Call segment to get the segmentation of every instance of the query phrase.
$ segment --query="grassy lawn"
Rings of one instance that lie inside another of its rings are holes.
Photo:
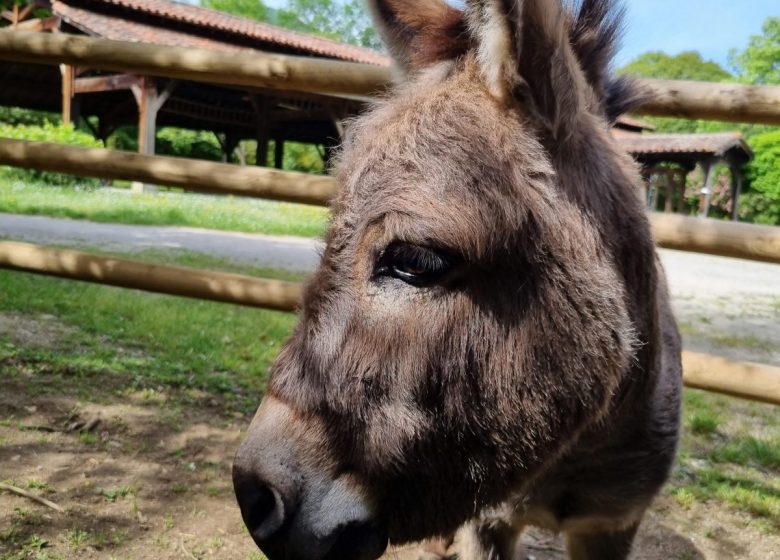
[[[684,407],[684,423],[683,436],[676,468],[666,490],[682,508],[690,508],[698,504],[718,504],[745,516],[747,522],[764,534],[780,535],[780,418],[777,407],[740,400],[686,388]]]
[[[40,215],[89,220],[98,222],[151,225],[170,225],[277,235],[318,236],[323,232],[328,220],[327,208],[229,196],[213,196],[171,191],[165,191],[155,194],[133,194],[128,189],[51,186],[4,179],[0,173],[0,212]]]
[[[107,377],[114,380],[118,390],[165,387],[174,390],[197,389],[218,395],[245,411],[256,405],[264,384],[267,368],[295,321],[294,315],[290,314],[94,285],[0,270],[0,312],[58,321],[67,328],[58,335],[62,343],[53,348],[37,345],[24,346],[0,339],[0,362],[46,372],[50,389],[57,390],[63,383],[78,388],[80,383],[72,384],[73,376],[86,381],[82,388],[88,393],[92,390],[90,379]],[[289,280],[301,280],[301,275],[288,272],[237,266],[217,259],[186,253],[145,252],[138,257],[142,260],[162,262]]]

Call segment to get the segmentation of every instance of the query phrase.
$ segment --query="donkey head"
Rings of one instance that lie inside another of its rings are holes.
[[[608,81],[605,70],[617,28],[609,1],[585,0],[576,16],[562,9],[557,0],[474,0],[462,12],[438,0],[376,0],[371,3],[376,22],[405,77],[392,96],[351,124],[335,171],[341,185],[320,266],[305,292],[300,322],[275,363],[266,396],[235,459],[234,482],[243,517],[254,539],[271,559],[370,559],[381,555],[388,541],[403,542],[448,533],[483,510],[519,491],[565,450],[581,431],[601,419],[632,355],[633,333],[623,284],[593,208],[587,208],[588,189],[605,193],[602,181],[630,183],[619,157],[606,148],[597,162],[598,177],[587,178],[583,171],[590,143],[605,143],[609,119],[628,100],[625,84]],[[574,170],[562,179],[561,159]]]

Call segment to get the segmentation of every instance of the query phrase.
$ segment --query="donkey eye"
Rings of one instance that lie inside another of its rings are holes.
[[[430,285],[441,279],[452,267],[455,261],[454,257],[441,251],[406,243],[397,242],[389,245],[380,256],[375,276],[387,276],[396,278],[414,286],[421,287]]]

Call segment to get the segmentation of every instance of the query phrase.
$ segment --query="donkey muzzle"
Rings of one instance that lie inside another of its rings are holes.
[[[234,487],[244,522],[256,543],[270,560],[374,560],[384,552],[388,541],[386,533],[374,520],[374,514],[362,488],[349,474],[331,475],[335,470],[320,429],[310,421],[296,417],[289,407],[271,397],[261,405],[238,452],[233,465]]]

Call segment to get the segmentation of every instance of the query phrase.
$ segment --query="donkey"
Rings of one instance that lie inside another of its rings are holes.
[[[626,559],[644,512],[668,476],[677,446],[681,387],[680,342],[646,216],[634,184],[635,169],[609,136],[610,122],[642,99],[627,80],[610,78],[607,70],[620,27],[620,10],[612,0],[583,0],[574,8],[555,0],[467,0],[462,10],[438,0],[373,0],[370,4],[377,27],[399,67],[400,83],[390,95],[350,125],[334,170],[340,184],[320,266],[305,290],[299,323],[274,364],[267,391],[234,461],[233,480],[242,516],[254,540],[271,560],[374,560],[391,544],[437,539],[463,560],[518,559],[520,532],[529,524],[565,532],[569,557],[578,560]]]

